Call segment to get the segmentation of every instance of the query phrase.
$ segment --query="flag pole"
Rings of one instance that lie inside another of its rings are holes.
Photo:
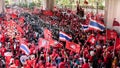
[[[86,45],[88,41],[88,38],[85,42],[85,43],[82,47],[82,48],[81,52],[84,53],[85,44]],[[83,58],[84,56],[84,55],[83,53]]]
[[[117,48],[115,48],[117,37],[115,39],[114,48],[113,53],[113,57],[115,57],[115,49]]]
[[[47,40],[47,47],[46,51],[47,49],[46,54],[46,62],[49,62],[49,60],[47,60],[48,55],[49,57],[48,52],[48,45],[50,45],[48,39]],[[51,24],[49,24],[49,30],[51,30]],[[50,34],[48,34],[48,38],[50,38]]]
[[[85,57],[84,54],[84,50],[86,43],[87,45],[88,39],[82,47],[81,53],[82,52],[83,53],[83,57]]]
[[[47,44],[46,55],[46,62],[50,62],[47,60],[48,52],[48,47],[49,43],[47,39]]]
[[[104,21],[106,28],[105,27],[106,39],[106,45],[107,43],[107,15],[108,14],[104,15]],[[105,1],[106,3],[106,0]],[[105,12],[106,14],[106,11]],[[106,18],[105,19],[105,17],[106,17]],[[108,46],[107,45],[107,47],[108,47]]]

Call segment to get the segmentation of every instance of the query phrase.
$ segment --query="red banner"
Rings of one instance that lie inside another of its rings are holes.
[[[73,42],[66,41],[66,48],[72,51],[79,53],[80,49],[80,45],[77,44]]]

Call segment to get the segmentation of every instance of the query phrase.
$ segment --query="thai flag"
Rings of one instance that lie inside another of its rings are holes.
[[[89,28],[93,28],[97,30],[104,31],[105,30],[105,26],[104,25],[99,23],[94,20],[91,20],[89,26]]]
[[[89,26],[87,25],[85,25],[81,24],[83,32],[84,31],[85,31],[89,30]]]
[[[30,49],[26,46],[28,45],[22,44],[21,43],[20,48],[21,50],[25,52],[26,55],[29,55],[30,53]]]
[[[65,33],[60,31],[59,34],[59,39],[62,41],[69,41],[73,38],[71,37]]]

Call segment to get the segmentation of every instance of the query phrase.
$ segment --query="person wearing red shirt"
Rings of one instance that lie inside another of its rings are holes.
[[[5,52],[6,50],[6,49],[3,45],[1,49],[0,47],[0,53],[3,57]]]
[[[43,61],[39,61],[39,62],[36,67],[37,68],[45,68],[44,63],[43,65]]]
[[[3,44],[5,42],[5,38],[4,33],[1,33],[0,36],[0,40]]]
[[[64,58],[61,58],[61,61],[58,67],[59,68],[65,68],[65,65]]]
[[[85,62],[82,67],[83,68],[90,68],[89,63],[88,65],[88,61],[87,58]]]
[[[33,54],[35,50],[35,46],[34,45],[30,47],[31,54]]]
[[[31,68],[30,61],[31,60],[27,59],[23,67],[26,68]]]
[[[32,68],[27,64],[26,65],[25,63],[24,68]]]
[[[5,56],[6,66],[6,68],[10,67],[9,66],[10,61],[12,56]]]
[[[14,64],[16,63],[12,63],[9,68],[16,68],[18,67]]]
[[[15,60],[15,65],[18,67],[20,64],[19,59],[17,57]]]
[[[55,52],[53,52],[51,56],[52,60],[56,60],[54,59],[59,55]]]

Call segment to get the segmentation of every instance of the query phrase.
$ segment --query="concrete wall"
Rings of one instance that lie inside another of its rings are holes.
[[[114,17],[115,18],[116,18],[119,23],[120,21],[120,0],[106,0],[105,6],[106,4],[105,11],[105,19],[107,27],[108,28],[118,30],[116,31],[120,33],[120,26],[118,27],[112,27]]]
[[[4,0],[0,0],[0,12],[1,14],[4,10]]]

